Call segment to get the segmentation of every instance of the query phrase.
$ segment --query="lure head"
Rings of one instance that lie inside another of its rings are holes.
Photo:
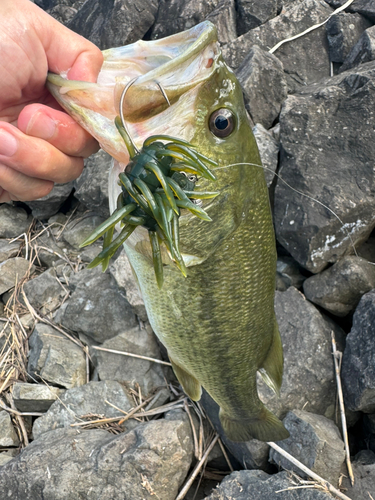
[[[128,89],[123,100],[122,112],[130,135],[137,148],[141,151],[146,138],[155,135],[169,135],[192,143],[197,151],[216,161],[219,167],[216,180],[200,177],[196,189],[204,191],[219,191],[220,195],[213,200],[203,200],[203,208],[210,216],[213,222],[208,224],[199,220],[184,209],[180,218],[181,249],[187,266],[201,263],[227,233],[233,232],[240,223],[249,207],[249,202],[258,185],[264,183],[264,175],[259,167],[241,165],[233,167],[228,166],[242,161],[260,165],[258,151],[248,121],[239,84],[234,74],[223,61],[217,41],[216,28],[209,22],[204,22],[187,31],[161,40],[143,41],[127,46],[104,51],[104,61],[97,83],[67,81],[64,75],[48,75],[48,87],[60,104],[85,128],[97,138],[102,147],[117,160],[110,176],[110,194],[111,212],[116,208],[116,201],[121,190],[118,184],[118,175],[127,167],[129,160],[128,149],[114,122],[118,115],[122,93],[131,80],[136,79]],[[134,247],[148,237],[139,227],[130,238],[131,243]],[[137,162],[132,158],[134,168],[142,170],[141,161]],[[145,175],[142,171],[133,176]]]

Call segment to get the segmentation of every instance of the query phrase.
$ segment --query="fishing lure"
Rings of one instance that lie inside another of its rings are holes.
[[[138,226],[148,229],[152,252],[154,269],[158,286],[162,289],[163,281],[163,267],[160,244],[164,244],[171,258],[186,278],[186,268],[180,251],[179,238],[179,219],[182,209],[187,209],[194,215],[205,221],[211,221],[210,217],[198,204],[201,199],[215,198],[219,192],[195,191],[196,182],[200,176],[215,182],[216,178],[206,164],[217,167],[217,163],[195,150],[193,145],[184,140],[165,135],[151,136],[144,141],[142,149],[138,150],[128,133],[122,112],[124,99],[127,91],[134,82],[134,79],[123,90],[120,101],[120,115],[116,117],[115,124],[128,149],[130,160],[124,171],[119,176],[119,184],[122,190],[117,200],[117,208],[110,217],[97,228],[79,247],[84,247],[91,244],[103,235],[103,249],[87,267],[92,268],[102,263],[103,272],[107,269],[110,259]],[[122,228],[120,233],[114,238],[115,226],[119,223]],[[169,104],[168,98],[158,83],[159,88]]]

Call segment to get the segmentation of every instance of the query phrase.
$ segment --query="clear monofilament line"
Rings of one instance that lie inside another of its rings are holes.
[[[271,172],[283,183],[289,188],[293,191],[302,196],[307,198],[316,203],[320,205],[327,210],[339,221],[349,240],[353,249],[355,256],[359,257],[353,240],[350,234],[341,218],[329,207],[319,200],[311,196],[300,191],[292,186],[286,181],[277,173],[271,169],[262,165],[253,163],[245,162],[241,162],[239,163],[231,164],[226,166],[213,168],[213,170],[217,170],[229,168],[242,165],[246,165],[259,167],[263,169]],[[371,263],[371,264],[375,265],[375,263]]]

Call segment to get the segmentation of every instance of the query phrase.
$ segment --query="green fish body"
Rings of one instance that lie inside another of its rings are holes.
[[[220,419],[226,434],[232,441],[244,441],[254,438],[265,441],[276,441],[288,437],[288,433],[278,418],[265,407],[258,397],[256,379],[258,370],[272,388],[278,392],[281,386],[283,365],[282,347],[274,311],[276,260],[275,242],[267,189],[256,143],[247,119],[240,86],[234,74],[224,63],[216,42],[216,29],[208,21],[184,33],[154,42],[141,42],[144,54],[150,53],[149,67],[139,69],[139,79],[125,103],[130,132],[136,143],[140,144],[149,135],[164,133],[190,141],[198,151],[218,163],[218,167],[212,169],[218,180],[199,179],[197,190],[219,191],[219,195],[212,200],[203,200],[202,206],[213,222],[202,221],[184,209],[180,218],[180,248],[187,270],[186,279],[165,250],[163,254],[164,282],[161,289],[157,286],[147,229],[137,228],[124,246],[137,279],[153,329],[167,349],[174,371],[184,390],[194,400],[200,400],[202,385],[220,406]],[[53,74],[49,78],[51,91],[68,112],[99,139],[102,145],[117,161],[109,183],[113,209],[117,194],[117,174],[127,165],[126,152],[115,129],[108,126],[117,111],[119,77],[112,87],[112,99],[104,112],[89,94],[95,91],[92,83],[82,91],[82,82],[68,82]],[[230,112],[232,127],[225,137],[212,125],[213,113],[223,109]],[[127,64],[139,62],[140,42],[132,52],[126,54]],[[155,83],[156,78],[162,85],[171,105],[165,104]],[[116,54],[111,54],[110,61],[116,60]],[[98,89],[104,95],[109,89]],[[147,113],[146,102],[152,102]]]

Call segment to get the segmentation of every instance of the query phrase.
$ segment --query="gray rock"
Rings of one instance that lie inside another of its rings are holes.
[[[107,2],[103,2],[99,0],[87,0],[67,25],[72,30],[87,38],[95,44],[102,50],[129,44],[141,39],[154,23],[158,4],[157,0],[137,0],[137,3],[130,0],[112,0]]]
[[[100,343],[121,333],[137,324],[136,318],[131,307],[120,288],[117,285],[114,279],[109,274],[103,273],[99,270],[80,271],[77,275],[77,285],[69,300],[63,313],[60,321],[67,328],[85,336],[85,339],[90,339],[95,342]],[[75,283],[72,278],[70,284]]]
[[[11,447],[18,446],[19,440],[16,432],[13,426],[9,413],[3,410],[4,411],[0,411],[0,447]]]
[[[27,206],[32,210],[32,214],[35,218],[42,219],[47,219],[57,213],[63,203],[67,200],[71,193],[73,189],[73,182],[69,182],[62,184],[55,184],[51,192],[42,198],[34,201],[30,201],[26,202]]]
[[[20,412],[46,412],[50,407],[64,392],[64,390],[43,384],[22,383],[18,382],[13,385],[12,394],[15,406]]]
[[[63,24],[67,24],[77,13],[77,9],[67,5],[55,5],[57,6],[50,8],[52,9],[48,9],[48,14],[50,15]]]
[[[359,14],[349,14],[342,12],[331,17],[326,25],[327,36],[329,47],[330,61],[338,63],[342,63],[345,59],[362,34],[371,24],[368,20]]]
[[[28,219],[28,215],[24,209],[10,205],[6,203],[0,204],[0,238],[14,238],[19,236],[26,231],[31,222],[31,219]]]
[[[66,24],[70,21],[85,2],[87,0],[38,0],[34,3],[44,2],[47,7],[41,7],[46,9],[49,14],[57,19],[60,23]]]
[[[108,418],[121,416],[123,414],[105,401],[107,401],[124,411],[128,411],[134,406],[134,402],[128,393],[122,385],[115,381],[103,381],[99,382],[90,382],[84,385],[67,390],[64,394],[60,396],[59,400],[54,402],[45,415],[36,419],[33,426],[33,436],[35,440],[41,435],[49,431],[64,427],[68,427],[73,423],[79,422],[81,417],[91,414],[98,415]]]
[[[218,470],[227,470],[228,464],[221,450],[219,443],[216,443],[207,458],[207,463],[208,467]],[[167,420],[183,420],[190,423],[189,418],[185,410],[178,408],[176,409],[172,409],[165,413],[164,418]],[[197,437],[200,431],[201,422],[197,416],[196,412],[190,407],[190,415],[192,418],[192,425],[194,426]],[[209,436],[212,432],[212,428],[207,418],[202,418],[203,430],[203,436]],[[189,499],[191,495],[187,494],[187,499]],[[194,485],[190,491],[194,490]]]
[[[48,234],[48,232],[44,232],[35,240],[38,250],[38,263],[43,266],[50,268],[55,266],[57,262],[66,262],[67,257],[76,257],[73,253],[74,250],[72,248],[67,242],[58,240],[53,234]]]
[[[29,344],[30,350],[28,364],[28,372],[32,377],[41,378],[48,383],[68,388],[79,386],[86,382],[86,361],[84,352],[81,348],[51,326],[44,324],[37,324],[29,340]]]
[[[243,60],[236,72],[239,81],[243,89],[245,101],[245,105],[254,123],[261,123],[266,129],[270,128],[280,112],[282,104],[285,100],[287,96],[287,86],[282,64],[277,57],[264,50],[256,45],[254,45]]]
[[[98,429],[80,432],[72,429],[59,429],[44,434],[23,450],[22,454],[1,468],[0,481],[0,489],[6,496],[15,500],[39,500],[43,498],[50,500],[75,500],[80,497],[92,500],[152,500],[157,499],[174,500],[191,464],[193,448],[190,424],[184,421],[167,421],[163,419],[140,425],[134,430],[117,435],[111,435],[107,431]]]
[[[302,93],[287,97],[280,115],[281,133],[281,158],[279,175],[290,185],[278,181],[276,185],[274,211],[275,227],[278,240],[302,266],[315,273],[324,269],[329,262],[334,262],[341,256],[352,251],[352,243],[359,244],[367,239],[375,224],[374,208],[373,165],[375,161],[375,144],[372,140],[372,129],[362,124],[372,123],[375,104],[375,61],[306,88]],[[303,197],[300,193],[307,193],[309,198]],[[340,178],[340,183],[331,181]],[[332,209],[340,219],[333,215]],[[311,198],[320,201],[315,203]]]
[[[218,40],[221,44],[225,44],[231,42],[237,38],[236,24],[236,9],[235,0],[222,0],[213,11],[208,15],[206,19],[211,22],[216,26],[218,33]]]
[[[0,467],[1,467],[10,461],[17,454],[17,450],[9,450],[0,453]]]
[[[80,177],[75,182],[75,197],[89,209],[105,218],[109,217],[108,198],[108,175],[112,159],[110,155],[103,150],[99,150],[96,154],[92,155],[87,159],[85,161],[85,167]]]
[[[32,273],[36,267],[33,265],[31,265],[29,261],[21,257],[15,257],[7,260],[0,264],[0,295],[1,295],[9,290],[14,287],[16,283],[20,282],[25,276],[28,272]]]
[[[280,13],[282,6],[282,0],[264,0],[260,2],[256,0],[237,0],[238,30],[238,35],[241,35],[275,17]]]
[[[79,253],[79,257],[82,262],[84,263],[88,263],[92,262],[97,255],[103,250],[102,242],[103,241],[99,239],[94,243],[88,246],[81,249]]]
[[[8,240],[4,239],[0,239],[0,263],[1,263],[10,258],[15,257],[18,255],[20,248],[21,244],[21,240],[17,240],[11,243]]]
[[[375,433],[375,413],[373,414],[365,414],[363,417],[364,422],[364,426],[368,431],[370,433]]]
[[[375,413],[375,346],[374,342],[375,330],[375,289],[363,296],[354,314],[352,328],[346,339],[346,346],[343,357],[341,374],[342,378],[345,403],[348,408],[355,411],[362,411],[366,413]]]
[[[375,22],[375,6],[373,0],[355,0],[347,9],[347,11],[352,12],[357,12],[366,16],[371,20]],[[342,6],[347,0],[325,0],[328,4],[335,8]]]
[[[264,172],[268,188],[270,186],[274,178],[274,174],[277,168],[278,164],[279,144],[271,133],[264,128],[262,124],[258,123],[253,127],[253,133],[255,137],[259,151],[263,167],[265,167]]]
[[[62,235],[64,240],[70,245],[74,248],[78,250],[81,244],[105,219],[93,213],[87,213],[76,219],[68,224]]]
[[[344,61],[344,62],[340,69],[341,72],[348,70],[357,66],[364,63],[375,60],[375,28],[374,26],[365,30],[354,47],[352,49]]]
[[[137,358],[92,349],[92,357],[96,365],[100,380],[115,380],[121,383],[134,388],[135,384],[139,384],[143,394],[146,396],[158,388],[165,385],[164,375],[162,365],[157,363]],[[151,329],[140,329],[138,326],[124,331],[115,337],[104,342],[101,347],[105,348],[149,357],[157,359],[161,359],[160,351],[156,342],[156,338]]]
[[[333,499],[331,495],[315,488],[307,489],[298,489],[288,490],[288,488],[295,487],[295,481],[291,480],[290,476],[287,472],[283,472],[273,475],[269,475],[262,471],[254,470],[233,471],[229,476],[225,477],[221,483],[205,500],[276,500],[292,500],[328,500]]]
[[[124,292],[127,300],[132,307],[136,315],[143,321],[147,321],[147,314],[142,296],[138,288],[136,280],[127,256],[123,248],[117,259],[110,264],[109,270],[118,285]]]
[[[307,299],[337,316],[345,316],[354,310],[358,304],[361,297],[375,287],[375,266],[364,259],[354,256],[346,256],[331,267],[323,272],[309,278],[304,282],[303,287],[304,293]]]
[[[289,256],[279,256],[277,260],[277,271],[276,278],[277,290],[284,291],[288,288],[292,286],[299,289],[306,278],[301,272],[301,269],[297,262],[293,258]]]
[[[358,248],[357,247],[357,252],[359,256],[367,260],[372,263],[375,263],[375,237],[371,236],[370,237],[370,238]]]
[[[314,414],[301,410],[295,410],[287,414],[283,422],[290,434],[289,438],[278,443],[280,447],[302,463],[311,470],[325,479],[337,487],[339,479],[342,465],[345,459],[345,453],[344,444],[339,431],[334,422],[323,416]],[[308,477],[288,460],[278,452],[271,448],[270,453],[270,461],[282,468],[288,470],[292,470],[303,477]]]
[[[152,29],[151,36],[152,39],[162,38],[188,29],[201,22],[220,5],[221,0],[210,0],[203,2],[199,0],[186,0],[184,3],[179,0],[160,0],[159,7],[155,23]]]
[[[285,9],[290,8],[290,7],[299,3],[302,3],[306,0],[282,0],[282,5],[283,9]]]
[[[24,284],[24,291],[27,298],[32,307],[45,314],[54,310],[57,309],[62,301],[63,297],[67,295],[68,291],[58,280],[55,272],[53,269],[49,269],[38,276]]]
[[[362,450],[353,459],[352,464],[355,481],[354,486],[352,486],[348,478],[344,476],[342,486],[345,490],[346,495],[353,500],[371,500],[371,498],[375,498],[375,454],[369,450]]]
[[[305,299],[302,293],[293,287],[284,292],[276,292],[275,299],[275,310],[284,349],[284,369],[283,380],[279,398],[268,387],[259,376],[258,381],[258,391],[261,399],[269,409],[282,418],[289,411],[305,408],[309,412],[333,418],[334,414],[336,387],[331,350],[331,331],[334,331],[338,344],[345,334],[332,320],[321,314],[315,306]]]
[[[223,55],[229,65],[235,69],[239,67],[247,54],[254,45],[258,45],[265,50],[269,50],[279,42],[307,29],[327,19],[333,11],[329,6],[318,0],[305,0],[301,2],[293,2],[278,16],[270,20],[266,23],[242,35],[236,40],[226,45],[223,49]],[[301,86],[317,81],[330,74],[330,66],[328,50],[328,44],[326,38],[325,28],[324,26],[282,46],[274,53],[283,65],[287,78],[289,90],[294,91]]]

